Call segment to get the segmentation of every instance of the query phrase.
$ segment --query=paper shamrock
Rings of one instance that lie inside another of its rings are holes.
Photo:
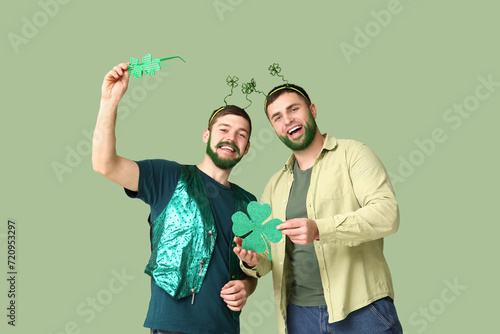
[[[258,253],[262,253],[268,248],[269,260],[271,260],[271,251],[269,241],[276,243],[282,239],[282,232],[275,227],[282,222],[280,219],[274,218],[263,224],[270,215],[271,213],[271,207],[268,203],[260,204],[254,200],[248,204],[247,209],[249,217],[244,213],[240,211],[234,213],[232,217],[233,225],[232,231],[236,236],[244,238],[242,245],[243,249],[252,250]]]
[[[130,60],[131,64],[128,67],[129,73],[137,78],[142,77],[143,73],[154,76],[156,71],[158,71],[161,69],[160,64],[167,66],[169,65],[161,62],[169,59],[178,58],[185,62],[180,56],[168,57],[169,58],[156,59],[152,60],[151,54],[148,54],[142,58],[142,63],[138,63],[138,59],[132,57]]]

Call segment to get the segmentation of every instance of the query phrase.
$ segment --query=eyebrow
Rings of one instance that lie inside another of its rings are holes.
[[[224,127],[233,127],[229,124],[225,123],[221,123],[217,125],[217,128]],[[247,133],[248,135],[249,131],[244,128],[240,128],[236,130],[241,131],[243,131]]]
[[[285,110],[289,110],[294,107],[298,105],[300,105],[300,103],[296,102],[297,103],[293,103],[286,107]],[[271,115],[270,118],[271,119],[272,119],[279,114],[281,114],[281,111],[277,111],[277,112]]]

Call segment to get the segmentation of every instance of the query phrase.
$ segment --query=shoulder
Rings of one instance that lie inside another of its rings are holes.
[[[233,192],[238,193],[242,195],[242,197],[246,198],[249,202],[252,201],[257,201],[256,197],[251,193],[236,184],[232,183],[231,182],[231,187],[233,191]]]
[[[361,149],[366,146],[365,144],[359,141],[351,139],[336,139],[338,147],[338,149],[346,151],[356,151]]]
[[[326,155],[327,157],[330,156],[333,158],[338,158],[340,153],[346,160],[350,160],[361,155],[367,154],[372,155],[373,153],[367,145],[362,142],[352,139],[335,139],[335,146],[333,149],[327,150]]]

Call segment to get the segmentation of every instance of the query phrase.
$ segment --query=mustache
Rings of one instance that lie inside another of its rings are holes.
[[[230,146],[235,149],[235,150],[238,154],[239,156],[240,154],[240,149],[235,145],[237,144],[226,142],[221,142],[215,146],[217,147],[215,148],[218,148],[225,145]]]

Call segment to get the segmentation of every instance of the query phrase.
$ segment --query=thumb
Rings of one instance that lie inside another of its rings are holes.
[[[235,285],[237,283],[234,281],[229,281],[229,282],[225,284],[222,288],[222,290],[228,289],[229,288]]]
[[[242,243],[243,239],[239,237],[235,237],[234,240],[238,247],[242,247]]]

